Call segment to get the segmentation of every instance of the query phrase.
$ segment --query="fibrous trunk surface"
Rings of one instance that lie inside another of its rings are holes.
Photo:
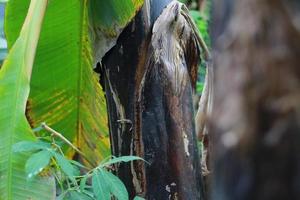
[[[129,191],[131,198],[135,195],[139,195],[149,199],[203,199],[200,162],[196,142],[192,96],[197,74],[197,66],[200,53],[197,34],[185,7],[177,2],[150,0],[145,2],[144,6],[132,23],[128,26],[120,36],[115,47],[104,57],[102,64],[98,69],[102,75],[102,83],[105,89],[108,107],[112,152],[114,156],[136,155],[144,158],[149,163],[139,162],[134,162],[130,164],[121,164],[117,166],[116,173],[123,180]]]

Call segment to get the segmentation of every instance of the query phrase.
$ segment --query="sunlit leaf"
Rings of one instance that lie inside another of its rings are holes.
[[[97,170],[95,170],[92,175],[92,185],[93,191],[97,199],[98,200],[110,200],[110,187],[106,182],[104,179],[103,173],[99,173],[101,172]]]
[[[146,200],[144,198],[137,196],[132,200]]]
[[[26,163],[25,168],[26,173],[28,178],[31,178],[41,172],[49,163],[52,156],[51,152],[50,152],[46,150],[42,150],[30,156]]]
[[[61,169],[71,180],[75,180],[74,177],[75,176],[79,174],[78,169],[75,168],[71,163],[71,162],[61,155],[55,151],[54,156],[58,164]]]
[[[88,176],[84,176],[80,181],[80,191],[83,192],[85,190],[86,186],[86,184]]]
[[[92,63],[93,64],[91,44],[88,32],[89,26],[87,19],[87,0],[51,0],[49,2],[43,25],[32,74],[31,89],[27,109],[29,118],[32,126],[37,127],[44,121],[50,126],[61,133],[91,159],[95,167],[99,161],[110,154],[105,100],[103,92],[99,83],[99,78],[93,71]],[[29,4],[29,0],[10,0],[7,6],[6,15],[6,21],[11,22],[6,25],[6,33],[9,47],[13,44],[19,31],[27,9]],[[70,158],[75,154],[74,150],[65,144],[63,147],[65,154]]]
[[[104,169],[100,169],[100,173],[102,177],[102,181],[104,181],[109,185],[109,189],[111,193],[112,194],[119,200],[128,200],[128,193],[126,188],[122,181],[116,176],[113,174],[109,172]]]
[[[78,191],[72,191],[69,193],[70,199],[71,200],[92,200],[94,199],[85,194]]]
[[[29,94],[31,73],[35,54],[36,47],[39,37],[41,25],[46,8],[47,0],[32,0],[25,23],[21,31],[17,29],[15,42],[8,55],[0,71],[0,136],[1,140],[0,145],[0,199],[7,200],[42,199],[47,200],[53,198],[54,186],[53,181],[48,178],[43,178],[37,177],[28,183],[24,166],[29,154],[13,153],[13,145],[17,142],[26,140],[31,141],[35,140],[34,136],[25,116],[25,108],[27,99]],[[20,23],[20,28],[24,21],[24,17]],[[24,12],[25,17],[28,6]]]
[[[85,166],[78,162],[74,160],[69,160],[69,162],[70,162],[74,165],[81,168],[87,169]]]
[[[44,149],[51,148],[51,145],[48,143],[40,141],[35,142],[31,141],[22,141],[20,142],[19,142],[13,145],[13,152],[23,152],[34,151]]]
[[[102,166],[106,166],[111,165],[117,163],[124,162],[128,162],[136,160],[141,160],[145,162],[146,162],[145,160],[139,157],[135,156],[124,156],[120,157],[114,158],[102,164]]]

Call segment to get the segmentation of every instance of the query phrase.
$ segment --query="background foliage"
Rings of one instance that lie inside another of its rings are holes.
[[[190,11],[190,14],[194,20],[195,23],[200,33],[203,38],[209,49],[211,49],[211,43],[209,33],[209,27],[211,19],[211,1],[209,0],[205,0],[204,6],[205,7],[200,9],[199,6],[200,6],[198,0],[180,0],[181,2],[186,4]],[[196,91],[197,89],[197,93],[201,94],[202,90],[203,90],[206,71],[206,64],[203,58],[202,61],[199,66],[198,73],[198,77],[197,86]]]

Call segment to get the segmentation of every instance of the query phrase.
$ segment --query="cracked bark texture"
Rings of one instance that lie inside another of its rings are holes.
[[[169,0],[146,0],[142,9],[120,36],[115,47],[107,53],[102,62],[97,69],[101,74],[101,82],[105,89],[109,116],[109,123],[112,152],[114,156],[136,155],[144,158],[149,164],[142,162],[133,162],[129,164],[119,164],[116,168],[116,173],[127,186],[131,200],[136,194],[150,200],[155,199],[159,200],[172,199],[194,200],[203,199],[203,190],[200,163],[196,141],[193,104],[192,99],[193,89],[195,85],[200,51],[199,46],[199,39],[194,25],[188,15],[188,11],[183,4]]]
[[[215,0],[213,34],[214,47],[215,95],[211,132],[213,136],[213,167],[214,165],[212,192],[212,199],[217,200],[269,200],[300,199],[300,78],[299,60],[300,56],[300,1],[270,0],[226,0],[222,2]]]

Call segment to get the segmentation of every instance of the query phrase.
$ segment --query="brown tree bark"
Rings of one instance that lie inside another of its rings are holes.
[[[192,22],[185,7],[176,1],[146,0],[142,9],[120,36],[115,47],[107,53],[102,62],[102,66],[98,65],[98,70],[102,75],[102,83],[105,89],[108,108],[112,153],[116,156],[136,155],[145,159],[149,163],[139,162],[134,162],[130,164],[121,164],[116,167],[116,173],[125,184],[130,194],[131,199],[136,195],[151,199],[163,200],[168,199],[198,200],[203,198],[203,192],[200,162],[196,141],[192,95],[196,80],[200,49],[199,48],[199,40]]]
[[[300,28],[299,24],[300,6],[300,1],[270,0],[240,0],[236,1],[228,0],[221,2],[215,0],[214,37],[215,81],[215,97],[211,129],[213,137],[213,161],[214,166],[212,192],[212,199],[217,200],[269,200],[300,199],[300,72],[299,62],[300,54]]]

